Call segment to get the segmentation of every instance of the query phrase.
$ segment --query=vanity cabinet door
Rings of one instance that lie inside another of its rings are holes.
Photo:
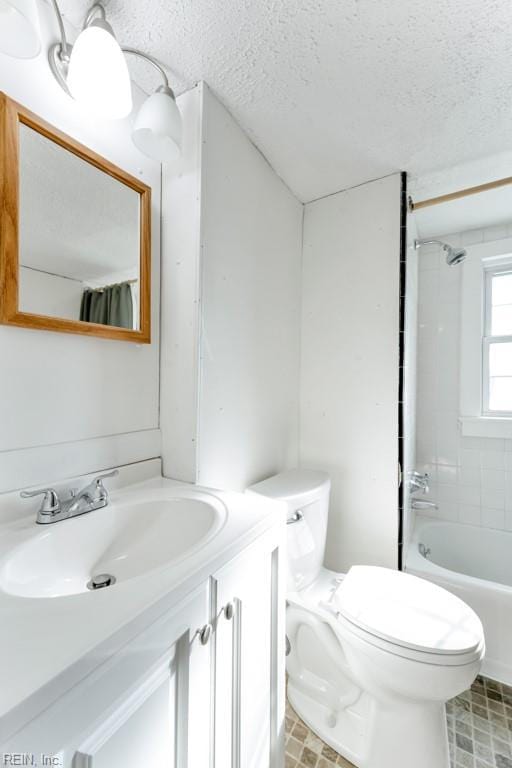
[[[214,768],[266,768],[283,765],[284,759],[278,742],[282,709],[284,673],[281,669],[281,654],[284,659],[284,650],[279,641],[280,624],[279,597],[279,549],[264,548],[260,545],[243,553],[216,574],[212,581],[216,607],[215,662]]]
[[[112,768],[117,765],[126,768],[139,768],[143,765],[165,768],[177,765],[175,758],[178,746],[175,724],[177,716],[177,644],[173,648],[169,656],[147,680],[100,724],[76,752],[72,764],[73,768]]]
[[[157,614],[145,629],[123,645],[108,659],[61,696],[7,742],[0,744],[0,753],[33,753],[41,765],[57,764],[65,768],[206,768],[210,759],[211,685],[211,639],[206,645],[201,642],[200,630],[208,623],[211,605],[209,589],[207,583],[162,615]],[[49,758],[57,759],[55,763],[48,762]]]
[[[112,708],[92,731],[73,757],[72,768],[140,768],[145,765],[154,768],[195,768],[208,765],[209,757],[210,705],[210,647],[201,641],[201,631],[208,622],[206,586],[198,598],[190,604],[175,624],[175,631],[179,636],[164,655],[120,702],[118,707]],[[152,638],[148,636],[148,645],[158,642],[159,628],[155,627]]]

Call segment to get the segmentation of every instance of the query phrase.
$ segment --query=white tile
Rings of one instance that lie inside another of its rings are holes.
[[[459,393],[457,381],[452,382],[448,381],[442,382],[440,377],[437,388],[436,398],[439,409],[448,410],[456,408],[459,401]]]
[[[506,510],[512,510],[512,472],[507,472],[505,482],[506,487],[505,492],[505,506]]]
[[[459,450],[459,464],[465,469],[480,469],[480,451],[475,449],[463,448]],[[478,470],[478,484],[480,481],[480,474]]]
[[[419,271],[422,272],[426,271],[439,270],[440,264],[440,255],[438,247],[422,246],[419,261]],[[427,252],[426,248],[431,248],[431,250]]]
[[[421,372],[418,371],[419,374],[417,386],[416,403],[418,422],[421,423],[432,420],[432,414],[437,408],[437,400],[436,396],[437,388],[437,382],[431,379],[427,381],[426,378],[421,377]]]
[[[459,504],[476,505],[480,506],[481,494],[480,488],[477,486],[464,486],[458,485],[458,492],[457,496]]]
[[[461,244],[462,246],[475,244],[483,242],[484,236],[483,230],[475,229],[473,230],[469,230],[461,233]]]
[[[458,426],[458,416],[457,412],[447,411],[440,411],[436,414],[437,448],[437,464],[446,464],[456,466],[458,462],[459,439]]]
[[[453,485],[457,483],[457,467],[448,465],[438,465],[437,470],[437,480],[438,484]]]
[[[504,469],[505,465],[504,444],[501,449],[495,450],[485,450],[481,452],[481,467],[484,469]]]
[[[461,436],[460,441],[460,446],[461,450],[466,449],[482,451],[487,450],[492,450],[494,446],[492,444],[489,440],[485,438],[475,437],[465,437]]]
[[[422,464],[432,464],[436,462],[437,456],[437,450],[435,436],[432,432],[428,433],[418,429],[416,439],[416,451],[417,463]]]
[[[446,485],[438,484],[437,489],[437,497],[438,503],[445,502],[456,504],[459,499],[458,494],[459,488],[455,485]]]
[[[439,270],[430,270],[426,271],[422,271],[419,276],[418,295],[418,309],[424,308],[429,312],[437,312],[438,297],[439,289]]]
[[[482,488],[491,488],[503,490],[505,487],[505,473],[503,470],[491,469],[481,469],[481,482]]]
[[[459,504],[459,520],[461,523],[473,525],[481,525],[481,510],[480,506],[478,506],[467,504]]]
[[[510,452],[506,452],[505,455],[505,469],[508,471],[512,471],[512,453]]]
[[[451,521],[458,521],[458,507],[457,503],[453,503],[448,501],[439,502],[439,516],[443,519]]]
[[[483,230],[484,241],[490,242],[502,239],[508,237],[508,227],[505,223],[504,225],[498,225],[487,227]]]
[[[505,491],[502,489],[481,488],[481,499],[482,507],[488,507],[494,509],[499,509],[504,510],[505,502]]]
[[[481,472],[479,466],[468,466],[470,467],[464,465],[458,468],[458,484],[461,486],[473,486],[480,487],[481,476]]]
[[[505,526],[506,530],[511,531],[512,531],[512,508],[510,509],[505,511]]]
[[[484,527],[499,529],[505,529],[505,510],[482,507],[481,525]]]

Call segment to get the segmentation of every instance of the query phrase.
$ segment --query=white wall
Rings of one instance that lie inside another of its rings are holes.
[[[421,247],[419,254],[418,356],[417,401],[417,459],[422,469],[429,472],[431,479],[430,499],[438,504],[438,510],[426,511],[431,515],[464,523],[499,529],[512,530],[512,440],[481,437],[462,437],[459,426],[460,378],[460,309],[463,266],[448,267],[441,249],[436,245]],[[512,236],[512,224],[443,235],[442,239],[454,246],[469,246],[485,242],[489,243]]]
[[[241,488],[297,462],[301,241],[302,207],[208,88],[202,85],[180,99],[190,140],[185,152],[185,161],[180,178],[164,177],[162,361],[162,419],[164,472],[170,476],[218,487]]]
[[[277,471],[297,464],[298,404],[302,207],[226,110],[206,88],[204,103],[202,261],[202,319],[198,479],[203,484],[241,489]]]
[[[328,470],[333,481],[327,548],[327,566],[343,571],[356,562],[397,567],[398,515],[398,407],[399,280],[400,238],[400,178],[398,174],[306,204],[304,225],[300,435],[300,465]]]
[[[197,476],[197,441],[198,419],[200,291],[201,217],[201,172],[203,83],[181,95],[177,100],[183,119],[182,161],[179,174],[171,173],[164,167],[162,175],[162,240],[161,399],[162,455],[164,476],[195,483]]]
[[[42,51],[36,60],[22,61],[0,55],[0,89],[54,125],[141,179],[153,188],[152,235],[153,299],[152,314],[152,345],[142,345],[63,334],[0,326],[0,358],[2,362],[0,381],[0,491],[45,481],[50,462],[54,479],[89,472],[111,465],[146,459],[160,454],[160,436],[158,425],[159,358],[158,353],[159,319],[159,255],[160,167],[139,154],[131,142],[129,120],[108,122],[95,120],[82,112],[54,81],[47,64],[47,45],[58,37],[51,9],[44,3],[38,3],[41,16]]]

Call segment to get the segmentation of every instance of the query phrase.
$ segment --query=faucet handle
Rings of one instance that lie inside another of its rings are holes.
[[[412,492],[420,491],[426,494],[429,492],[429,473],[421,473],[415,470],[409,473],[409,487]]]
[[[105,479],[119,475],[119,469],[115,469],[111,471],[103,474],[95,478],[94,482],[100,482],[104,479]]]
[[[51,488],[46,489],[41,489],[33,491],[22,491],[20,494],[21,498],[32,498],[41,495],[45,495],[39,511],[42,514],[46,514],[50,515],[57,514],[61,509],[60,501],[57,492]]]
[[[120,472],[116,469],[110,472],[105,473],[97,477],[92,481],[91,486],[93,486],[96,494],[96,498],[101,500],[108,499],[108,493],[106,489],[103,484],[103,480],[109,478],[117,476]]]

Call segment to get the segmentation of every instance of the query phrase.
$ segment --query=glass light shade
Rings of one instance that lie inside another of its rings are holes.
[[[151,95],[142,105],[136,118],[132,135],[133,142],[140,151],[147,156],[160,162],[169,163],[176,163],[181,154],[182,121],[180,113],[171,91],[164,87]]]
[[[77,102],[91,109],[94,113],[106,118],[115,119],[126,117],[132,110],[131,82],[125,57],[108,23],[102,20],[94,20],[86,29],[81,32],[73,46],[68,69],[67,83],[70,93]]]
[[[21,59],[29,59],[37,56],[41,48],[36,0],[0,0],[0,52]]]

